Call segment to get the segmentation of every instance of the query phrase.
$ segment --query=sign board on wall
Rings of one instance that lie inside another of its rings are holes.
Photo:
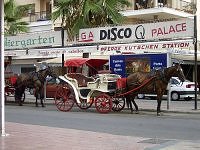
[[[54,57],[59,57],[63,54],[68,55],[77,55],[85,53],[93,53],[97,52],[97,46],[84,46],[82,47],[75,47],[59,48],[54,48],[38,49],[29,49],[26,53],[26,50],[14,50],[10,51],[10,50],[5,51],[5,56],[15,56],[19,58],[33,57],[41,57],[45,58]]]
[[[84,29],[80,29],[79,32],[79,43],[110,43],[129,42],[145,40],[167,39],[174,38],[180,38],[193,37],[194,30],[193,28],[193,24],[194,26],[193,20],[187,19],[183,20],[165,22],[161,22],[153,23],[141,24],[124,26],[104,27],[96,28]]]
[[[194,46],[192,40],[176,40],[178,41],[173,41],[155,42],[150,42],[138,43],[122,44],[104,45],[99,45],[99,50],[100,52],[104,52],[113,51],[111,52],[117,51],[123,53],[123,52],[132,53],[142,53],[150,51],[153,52],[161,51],[159,52],[170,50],[183,50],[181,49],[188,50],[192,50]]]
[[[26,34],[15,36],[6,36],[4,40],[4,43],[5,49],[23,49],[37,47],[51,46],[53,47],[57,46],[61,46],[62,42],[61,37],[61,32],[59,31],[50,31],[48,32],[40,32],[32,34]],[[66,41],[66,39],[63,40]]]
[[[30,55],[42,56],[46,57],[44,56],[58,57],[62,55],[62,54],[66,54],[67,57],[67,54],[76,54],[74,55],[79,54],[88,53],[92,53],[97,51],[97,46],[83,46],[81,47],[74,47],[60,48],[44,49],[40,49],[32,51],[30,51]]]
[[[114,73],[121,75],[123,77],[127,77],[129,74],[140,71],[141,72],[150,72],[150,70],[155,69],[159,69],[168,67],[169,62],[169,57],[167,53],[161,53],[159,54],[144,54],[126,55],[111,55],[110,58],[110,70]]]
[[[61,55],[62,54],[72,54],[93,53],[97,53],[95,52],[101,53],[101,55],[113,53],[135,53],[156,52],[161,52],[163,53],[168,52],[180,54],[191,54],[191,52],[195,52],[193,50],[194,45],[192,40],[179,40],[175,41],[155,42],[136,43],[124,44],[100,45],[98,46],[86,46],[74,47],[56,48],[36,49],[28,49],[26,54],[26,50],[6,50],[5,52],[5,56],[18,56],[23,57],[28,55],[35,56],[53,57],[57,57]]]

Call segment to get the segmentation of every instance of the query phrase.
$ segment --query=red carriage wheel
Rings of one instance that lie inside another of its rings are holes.
[[[81,99],[80,97],[80,102],[79,104],[76,100],[76,105],[81,109],[87,109],[91,107],[93,103],[94,99],[92,97],[88,103],[87,100],[88,99]]]
[[[112,110],[118,112],[122,110],[123,108],[124,110],[125,104],[125,98],[123,97],[114,97],[112,103],[113,103]]]
[[[60,111],[70,111],[72,108],[74,104],[75,98],[73,91],[72,93],[69,87],[68,89],[68,86],[64,85],[66,86],[60,86],[57,90],[55,94],[55,99],[54,97],[55,103],[55,104]]]
[[[101,113],[107,113],[111,111],[112,107],[112,100],[110,96],[104,93],[101,93],[97,98],[96,96],[95,102],[95,106],[97,111]]]

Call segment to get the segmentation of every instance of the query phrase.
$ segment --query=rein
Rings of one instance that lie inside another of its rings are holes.
[[[146,85],[154,79],[157,77],[155,76],[151,77],[151,78],[144,81],[144,83],[137,87],[127,92],[121,94],[117,94],[116,97],[119,97],[127,95],[138,90]]]

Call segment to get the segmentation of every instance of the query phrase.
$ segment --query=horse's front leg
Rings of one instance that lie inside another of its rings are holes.
[[[43,100],[44,100],[44,95],[43,90],[40,90],[40,99],[42,107],[45,107]]]
[[[35,91],[36,102],[35,103],[36,107],[38,107],[38,102],[39,92],[39,88],[36,88]]]
[[[161,108],[160,110],[161,104],[161,98],[158,98],[157,101],[157,116],[161,116]]]

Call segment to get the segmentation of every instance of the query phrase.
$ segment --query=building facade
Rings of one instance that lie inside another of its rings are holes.
[[[11,69],[13,72],[20,73],[24,72],[29,71],[35,68],[35,64],[43,60],[51,58],[59,57],[63,54],[66,54],[70,57],[77,56],[81,57],[83,53],[94,53],[100,48],[106,48],[103,54],[106,55],[117,53],[120,51],[111,51],[110,49],[119,47],[118,43],[112,43],[105,45],[100,43],[96,46],[90,47],[71,47],[59,48],[61,45],[61,43],[56,43],[56,39],[61,42],[61,35],[58,33],[53,33],[49,35],[49,32],[54,32],[55,28],[60,27],[60,21],[52,22],[50,16],[54,9],[54,0],[16,0],[18,5],[30,4],[30,9],[27,15],[23,19],[29,23],[30,33],[27,35],[20,35],[15,37],[8,37],[7,41],[7,45],[9,45],[9,39],[10,42],[15,41],[15,43],[23,43],[26,41],[29,46],[15,47],[12,48],[10,47],[5,48],[5,55],[12,58],[12,62]],[[194,20],[194,13],[197,17],[197,27],[200,27],[200,10],[194,7],[199,8],[200,2],[196,0],[130,0],[132,6],[124,9],[121,13],[127,18],[125,21],[124,26],[129,25],[143,24],[150,23],[155,23],[160,22],[164,24],[165,22],[183,20],[189,19]],[[183,38],[175,40],[173,39],[166,41],[162,41],[158,40],[152,41],[151,45],[161,45],[166,42],[172,45],[177,45],[170,48],[172,53],[176,53],[176,58],[181,60],[183,63],[183,68],[190,71],[186,72],[191,81],[193,80],[194,72],[194,53],[193,38]],[[148,47],[139,51],[135,49],[130,49],[133,53],[156,52],[166,52],[170,47],[159,47],[153,51]],[[139,43],[135,43],[133,41],[128,43],[124,43],[129,47],[136,44],[141,47],[150,43],[146,41]],[[27,36],[32,37],[36,36],[32,41],[40,43],[43,41],[43,44],[36,46],[30,46],[30,39],[27,39]],[[199,44],[200,30],[197,30],[198,50],[200,46]],[[16,42],[15,38],[19,40],[19,36],[20,36],[21,41],[17,40]],[[51,43],[47,44],[47,38]],[[69,43],[65,43],[66,47]],[[124,44],[122,47],[122,52],[123,50]],[[198,65],[198,72],[200,69]],[[184,43],[190,43],[185,45]],[[99,55],[103,55],[100,52]],[[180,57],[184,54],[184,57]],[[177,47],[178,43],[180,45]],[[53,40],[53,42],[49,40]]]

